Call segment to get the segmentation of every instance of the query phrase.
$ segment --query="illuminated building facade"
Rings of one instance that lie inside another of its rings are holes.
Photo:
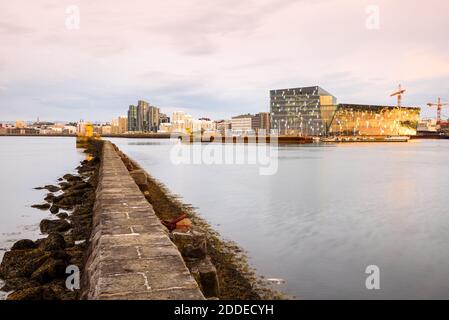
[[[420,108],[404,107],[399,108],[391,106],[366,105],[344,104],[339,104],[328,131],[329,135],[334,135],[351,136],[355,135],[364,136],[375,136],[416,135],[417,128],[420,116]]]
[[[316,85],[315,87],[270,90],[271,129],[282,135],[327,136],[339,135],[344,136],[364,135],[368,136],[387,135],[415,135],[419,119],[420,109],[412,107],[404,107],[350,104],[337,104],[337,98]]]

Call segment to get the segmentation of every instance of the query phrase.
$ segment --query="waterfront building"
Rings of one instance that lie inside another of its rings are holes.
[[[160,109],[156,107],[152,106],[149,106],[148,109],[148,126],[144,131],[156,132],[159,130],[160,122]]]
[[[125,116],[119,116],[118,119],[118,132],[119,134],[123,134],[123,133],[127,132],[128,128],[128,118]]]
[[[128,118],[127,131],[132,132],[138,131],[137,130],[137,107],[133,105],[130,105],[129,107],[128,114]]]
[[[86,122],[85,122],[82,120],[80,120],[77,124],[77,134],[82,135],[84,135],[86,132]]]
[[[416,135],[418,122],[420,117],[420,108],[404,107],[399,108],[394,106],[370,105],[344,104],[339,104],[328,131],[328,135],[356,136],[384,136],[405,135],[407,136]]]
[[[15,123],[15,128],[19,129],[23,129],[27,127],[26,123],[24,121],[20,120],[16,120]]]
[[[139,100],[137,106],[137,131],[140,132],[144,132],[148,131],[149,125],[148,112],[150,107],[149,103],[143,100]]]
[[[257,133],[262,132],[269,133],[270,131],[270,113],[268,112],[262,112],[257,114],[252,117],[252,129]]]
[[[184,113],[186,112],[180,111],[174,111],[172,117],[173,122],[179,121],[183,121],[186,114]]]
[[[73,125],[64,125],[62,133],[63,132],[65,134],[76,134],[77,132],[77,127]]]
[[[139,100],[136,106],[130,105],[129,108],[127,122],[127,131],[134,132],[157,132],[159,128],[160,120],[160,109],[154,106],[152,106],[147,102],[143,100]],[[123,128],[119,128],[120,133],[123,133]]]
[[[200,130],[203,132],[208,132],[215,131],[216,129],[216,127],[215,122],[208,118],[200,118],[199,121],[201,122],[201,126]]]
[[[119,119],[117,118],[113,118],[111,122],[111,133],[114,134],[119,134]]]
[[[337,99],[327,91],[317,86],[285,89],[270,90],[270,97],[271,129],[279,134],[292,135],[319,136],[340,135],[344,136],[363,135],[371,136],[382,135],[415,135],[419,119],[420,108],[414,107],[406,107],[352,104],[337,104]]]
[[[195,131],[193,130],[197,129],[193,127],[198,125],[194,123],[192,116],[182,111],[175,111],[174,113],[173,111],[172,122],[172,132],[181,133],[190,133]]]
[[[22,128],[13,127],[11,128],[6,128],[6,132],[7,134],[20,135],[35,135],[39,134],[39,130],[34,128],[30,128],[26,127]]]
[[[232,121],[230,120],[218,120],[220,121],[215,121],[216,131],[220,133],[221,135],[225,135],[232,130]]]
[[[233,133],[240,134],[251,132],[253,131],[252,128],[252,121],[253,115],[249,114],[244,114],[246,115],[241,115],[233,117],[232,118],[231,122],[231,126]]]
[[[100,128],[100,134],[103,135],[109,135],[113,132],[112,131],[111,125],[102,125]]]
[[[170,123],[170,117],[168,116],[164,113],[159,113],[159,124],[166,123]]]
[[[168,123],[164,122],[160,124],[160,127],[158,132],[165,133],[171,133],[172,131],[172,123]]]
[[[435,119],[424,119],[420,121],[419,120],[417,131],[420,133],[436,133],[438,130],[437,120]]]

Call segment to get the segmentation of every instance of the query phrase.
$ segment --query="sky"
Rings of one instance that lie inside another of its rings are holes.
[[[407,89],[402,105],[422,107],[422,117],[436,116],[436,110],[425,105],[440,97],[449,101],[449,44],[447,40],[449,1],[441,0],[286,0],[141,0],[78,0],[65,1],[23,0],[0,0],[0,121],[22,120],[75,121],[79,120],[108,121],[127,112],[128,106],[142,99],[160,107],[167,115],[177,110],[187,111],[196,117],[227,118],[243,113],[254,113],[269,110],[269,89],[319,85],[336,96],[340,103],[386,104],[395,105],[396,100],[388,95],[400,84]],[[449,117],[449,108],[442,114]]]

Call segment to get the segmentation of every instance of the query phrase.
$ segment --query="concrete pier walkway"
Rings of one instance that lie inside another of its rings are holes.
[[[166,230],[156,216],[152,207],[144,197],[110,142],[105,141],[104,146],[94,210],[93,227],[89,252],[89,256],[83,278],[85,290],[81,296],[85,299],[205,299],[198,286],[189,272],[177,248],[171,241]]]

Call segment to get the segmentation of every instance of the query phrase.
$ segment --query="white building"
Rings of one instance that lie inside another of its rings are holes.
[[[158,132],[165,133],[171,133],[172,131],[172,127],[173,127],[172,123],[162,123],[161,122],[160,127]]]
[[[424,119],[418,122],[418,124],[417,131],[426,132],[437,132],[437,123],[436,119]]]
[[[172,132],[181,133],[188,133],[192,132],[194,124],[193,125],[193,120],[192,116],[182,111],[175,111],[174,113],[173,111],[172,124]]]
[[[65,125],[63,128],[63,132],[67,134],[76,134],[77,132],[77,127],[75,126]]]
[[[236,134],[240,134],[252,132],[252,118],[253,116],[249,114],[245,114],[247,115],[241,115],[234,117],[232,117],[231,124],[232,131]]]

